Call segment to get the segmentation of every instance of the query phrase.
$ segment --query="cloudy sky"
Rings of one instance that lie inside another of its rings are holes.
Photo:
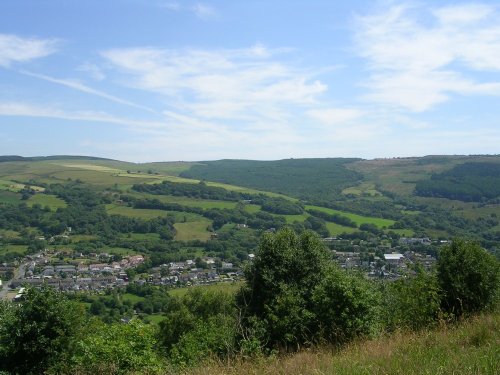
[[[0,5],[0,155],[12,154],[28,156],[61,154],[90,155],[133,161],[211,160],[225,158],[270,159],[309,157],[390,157],[435,154],[500,154],[500,1],[467,2],[432,0],[415,1],[249,0],[178,1],[160,0],[1,0]]]

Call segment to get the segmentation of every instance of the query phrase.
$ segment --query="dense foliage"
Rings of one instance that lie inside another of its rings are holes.
[[[358,159],[288,159],[276,161],[222,160],[193,165],[188,171],[183,172],[180,176],[220,182],[280,193],[303,199],[321,198],[327,200],[337,196],[344,188],[354,185],[362,179],[360,173],[347,169],[345,165]],[[311,181],[305,184],[304,181]]]
[[[305,232],[299,236],[289,229],[285,229],[274,235],[270,234],[263,236],[257,257],[246,273],[247,283],[238,296],[238,304],[243,313],[243,326],[250,332],[261,332],[260,337],[250,337],[260,341],[261,345],[270,348],[284,347],[290,349],[303,345],[324,341],[336,343],[344,342],[356,336],[369,333],[376,315],[375,311],[377,304],[376,298],[368,283],[359,276],[345,273],[333,265],[324,246],[312,232]]]
[[[415,189],[416,194],[422,196],[439,197],[464,201],[473,201],[478,202],[496,198],[500,196],[500,164],[496,163],[478,162],[469,162],[457,166],[452,169],[442,173],[432,175],[430,180],[422,180],[417,183]]]
[[[498,290],[500,283],[500,265],[498,260],[475,243],[457,240],[450,245],[443,248],[440,252],[437,267],[438,278],[440,286],[443,291],[443,297],[442,304],[444,310],[457,316],[480,311],[492,305],[498,297]]]
[[[24,302],[18,305],[5,306],[0,313],[0,370],[15,374],[41,374],[50,367],[64,362],[74,349],[74,340],[82,336],[82,309],[66,299],[53,289],[47,287],[39,291],[32,289],[28,289],[24,296]]]

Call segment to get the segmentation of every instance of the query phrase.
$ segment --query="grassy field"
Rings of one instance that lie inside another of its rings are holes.
[[[205,241],[210,239],[211,233],[206,228],[211,225],[211,221],[207,219],[203,218],[203,220],[193,222],[179,223],[175,223],[174,226],[177,231],[175,238],[175,240],[183,241],[198,240]]]
[[[27,246],[25,245],[9,245],[11,244],[7,245],[0,246],[0,255],[3,255],[9,253],[15,253],[23,255],[26,251],[27,250]]]
[[[225,282],[223,283],[219,283],[207,285],[178,288],[169,290],[169,294],[173,296],[181,297],[185,295],[190,290],[195,288],[199,288],[205,291],[209,291],[224,292],[229,294],[233,294],[237,292],[243,284],[243,282]]]
[[[65,208],[67,205],[65,201],[53,195],[45,194],[36,194],[32,196],[27,200],[27,205],[31,207],[37,203],[43,207],[49,206],[52,211],[56,211],[59,208]]]
[[[301,351],[295,354],[250,360],[237,359],[229,362],[208,361],[202,366],[186,372],[191,375],[212,374],[228,375],[233,374],[299,375],[318,374],[358,375],[414,375],[418,374],[437,375],[497,375],[500,369],[500,318],[498,313],[477,317],[453,326],[447,326],[440,329],[420,332],[400,332],[371,340],[355,342],[340,350],[332,348],[319,348]]]
[[[342,191],[342,194],[346,195],[363,196],[378,197],[382,196],[382,192],[381,194],[378,190],[376,190],[375,184],[371,182],[364,182],[357,186],[347,188]]]
[[[340,225],[335,223],[329,222],[327,222],[326,225],[327,228],[330,233],[330,235],[335,236],[339,235],[343,233],[352,233],[358,231],[358,229],[356,228],[348,227]]]
[[[184,206],[191,207],[196,207],[204,209],[218,208],[221,209],[231,209],[236,208],[237,202],[216,200],[198,199],[183,197],[167,195],[160,195],[137,193],[132,193],[133,196],[140,198],[158,199],[160,201],[164,203],[176,203]]]
[[[379,229],[383,229],[384,227],[388,227],[396,222],[393,220],[373,217],[363,216],[342,211],[335,210],[333,209],[316,206],[311,206],[307,205],[305,209],[313,209],[325,212],[331,214],[336,214],[341,215],[347,217],[356,223],[358,226],[362,224],[372,224],[376,225]]]
[[[128,217],[133,217],[147,220],[152,219],[159,217],[164,217],[168,215],[168,211],[153,209],[138,209],[126,206],[113,204],[106,204],[106,211],[111,215],[120,215]]]
[[[0,203],[11,204],[16,204],[20,202],[21,202],[21,196],[20,194],[5,190],[0,190]]]

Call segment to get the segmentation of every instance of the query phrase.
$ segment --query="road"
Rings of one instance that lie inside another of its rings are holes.
[[[21,277],[24,277],[26,268],[30,262],[26,261],[23,261],[19,266],[19,267],[14,270],[14,275],[13,279],[17,279]],[[10,287],[11,281],[7,281],[9,282],[4,282],[3,287],[0,291],[0,300],[5,299],[7,298],[7,294],[10,290]]]

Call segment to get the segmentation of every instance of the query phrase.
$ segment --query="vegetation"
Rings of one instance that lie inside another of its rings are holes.
[[[346,168],[346,164],[359,159],[286,159],[288,160],[272,161],[225,160],[194,165],[188,170],[180,174],[184,177],[221,182],[289,195],[297,198],[306,199],[320,198],[326,200],[336,196],[345,188],[354,185],[362,179],[362,175]],[[314,184],[304,184],[304,181],[314,181]]]
[[[476,201],[474,202],[486,201],[500,196],[500,163],[475,163],[471,162],[459,165],[448,171],[432,175],[430,180],[419,181],[416,185],[415,194],[423,196],[440,197],[465,201]]]

